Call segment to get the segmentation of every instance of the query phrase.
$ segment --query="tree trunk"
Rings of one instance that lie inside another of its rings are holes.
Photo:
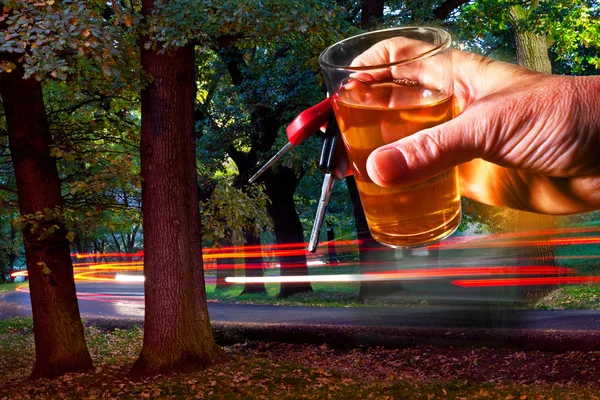
[[[523,12],[513,7],[513,32],[517,64],[544,73],[551,73],[551,63],[549,58],[545,36],[526,30],[532,27],[525,26],[520,19]],[[551,245],[534,247],[530,246],[519,248],[517,258],[518,265],[536,265],[555,266],[554,249]],[[555,216],[518,211],[517,216],[518,232],[545,230],[555,228]],[[558,288],[557,286],[538,286],[534,287],[520,287],[521,299],[529,301],[536,301],[547,295]]]
[[[515,30],[514,34],[516,58],[517,64],[539,72],[547,73],[551,73],[552,71],[551,63],[548,55],[546,37],[532,32]]]
[[[141,47],[141,62],[143,69],[153,77],[153,82],[142,90],[141,169],[143,181],[142,204],[144,236],[145,306],[144,338],[142,352],[130,371],[133,377],[178,371],[195,371],[209,366],[224,359],[224,352],[215,344],[208,316],[202,258],[200,219],[196,175],[194,136],[195,65],[193,44],[161,54]],[[154,0],[143,0],[142,5],[143,15],[149,15],[154,5]]]
[[[554,247],[549,245],[525,246],[518,248],[517,266],[555,266]],[[539,214],[520,211],[518,214],[518,232],[530,232],[526,239],[534,240],[543,238],[548,236],[535,236],[535,231],[541,231],[555,229],[555,221],[553,217]],[[558,286],[552,285],[541,285],[539,286],[523,286],[519,287],[520,298],[526,301],[533,302],[537,301],[548,295],[558,288]]]
[[[360,274],[366,274],[372,272],[380,272],[384,269],[397,269],[397,263],[394,250],[390,248],[389,249],[374,240],[370,232],[362,206],[354,177],[347,177],[346,182],[350,195],[353,206],[357,235],[360,242],[359,249]],[[403,288],[400,283],[390,282],[360,282],[359,299],[364,302],[383,296],[388,295]]]
[[[244,252],[245,254],[245,277],[263,277],[263,260],[262,256],[258,257],[248,257],[248,254],[256,253],[260,246],[260,239],[255,237],[252,233],[246,231],[245,236]],[[242,294],[254,294],[267,293],[264,283],[245,283]]]
[[[268,207],[268,211],[274,223],[274,231],[277,244],[282,245],[293,243],[304,243],[304,235],[302,225],[296,210],[293,196],[299,180],[294,171],[286,167],[279,167],[276,175],[268,171],[263,175],[267,193],[272,202]],[[306,255],[279,256],[280,266],[280,276],[287,276],[308,275]],[[285,298],[297,293],[313,291],[310,283],[281,283],[279,298]]]
[[[220,257],[216,259],[216,285],[215,289],[219,290],[227,288],[233,285],[233,283],[226,282],[225,278],[235,275],[235,258],[231,257],[222,258]],[[231,243],[228,241],[224,241],[224,245],[231,248]]]
[[[339,263],[339,260],[337,254],[335,243],[335,233],[333,227],[328,227],[326,232],[327,236],[327,244],[328,260],[330,265],[334,265]]]
[[[369,30],[375,27],[378,23],[382,22],[383,16],[384,6],[385,0],[363,0],[362,8],[361,13],[361,28],[365,30]]]
[[[85,341],[84,332],[77,301],[69,243],[66,237],[67,231],[62,218],[49,216],[50,209],[60,211],[63,205],[59,178],[55,159],[50,154],[51,138],[43,98],[41,83],[33,78],[23,80],[23,68],[19,66],[14,72],[0,75],[0,83],[9,136],[9,145],[16,178],[20,211],[23,216],[39,213],[46,215],[48,219],[29,222],[23,229],[24,242],[33,317],[36,358],[31,378],[54,377],[70,372],[92,369],[93,365]]]

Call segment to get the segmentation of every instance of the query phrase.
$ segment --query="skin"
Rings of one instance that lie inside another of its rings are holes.
[[[389,187],[406,186],[421,182],[455,166],[459,166],[462,194],[483,203],[548,214],[567,214],[600,209],[600,76],[578,77],[542,74],[511,64],[501,62],[452,49],[455,101],[460,114],[451,121],[417,133],[375,150],[368,159],[367,170],[372,180],[380,186]],[[374,46],[355,60],[353,65],[366,65],[392,59],[397,56],[393,44],[383,42]]]

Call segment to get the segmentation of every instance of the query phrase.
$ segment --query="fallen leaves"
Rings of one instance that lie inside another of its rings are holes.
[[[470,399],[543,400],[569,398],[598,399],[600,376],[600,352],[555,352],[527,351],[496,348],[441,348],[422,346],[400,349],[391,349],[367,347],[343,350],[325,346],[280,343],[250,342],[225,347],[231,357],[230,361],[193,374],[165,375],[137,380],[129,379],[127,373],[138,354],[142,338],[141,329],[105,331],[94,328],[86,328],[87,339],[97,367],[94,372],[69,374],[54,380],[26,381],[33,362],[31,329],[23,330],[16,325],[0,336],[0,398],[74,398],[91,399],[114,398],[211,398],[270,399],[274,398],[299,399],[355,398],[392,399],[404,398],[419,399]]]

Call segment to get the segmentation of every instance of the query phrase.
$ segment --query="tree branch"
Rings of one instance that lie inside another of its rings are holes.
[[[438,19],[444,19],[450,15],[453,11],[469,1],[470,0],[445,0],[441,5],[433,10],[434,16]]]

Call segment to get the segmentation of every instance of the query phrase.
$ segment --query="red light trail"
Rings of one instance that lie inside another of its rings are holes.
[[[600,283],[600,276],[581,276],[563,277],[558,277],[513,278],[485,279],[461,280],[451,281],[452,284],[463,287],[496,287],[519,286],[561,285],[569,285],[592,284],[596,284]]]
[[[463,287],[480,287],[534,285],[563,285],[589,283],[600,283],[600,277],[590,277],[576,276],[577,269],[542,265],[537,266],[511,265],[516,260],[516,256],[495,257],[491,263],[505,265],[489,265],[485,258],[477,258],[470,254],[454,258],[452,251],[468,249],[496,249],[544,245],[554,247],[580,245],[600,245],[599,227],[568,228],[476,236],[456,236],[434,245],[411,251],[434,251],[440,254],[433,269],[428,265],[426,258],[371,262],[370,266],[381,271],[358,274],[316,274],[305,276],[270,276],[250,278],[229,277],[231,282],[306,282],[373,281],[438,279],[458,277],[479,277],[475,279],[454,280],[450,283]],[[307,263],[285,263],[290,268],[317,264],[323,267],[322,271],[342,271],[346,268],[356,268],[359,263],[357,255],[358,247],[364,243],[355,239],[332,242],[341,261],[327,264],[327,242],[316,255],[307,251],[307,243],[298,243],[243,246],[229,246],[218,248],[204,248],[202,256],[205,263],[205,270],[215,270],[217,260],[264,259],[261,263],[245,265],[238,263],[219,264],[219,268],[235,269],[248,268],[280,268],[276,261],[278,257],[307,256]],[[74,278],[79,281],[115,282],[120,280],[134,282],[143,280],[143,261],[144,251],[127,253],[74,253],[71,257],[82,262],[74,262]],[[600,254],[590,254],[555,256],[555,260],[599,260]],[[387,247],[381,246],[366,249],[375,252],[391,251]],[[28,275],[25,270],[10,274],[15,277]],[[515,275],[545,275],[540,277],[515,277]],[[128,259],[128,261],[96,261],[110,259]],[[343,259],[345,253],[350,254],[349,259]],[[442,253],[450,256],[442,258]],[[551,277],[546,275],[560,275]]]

